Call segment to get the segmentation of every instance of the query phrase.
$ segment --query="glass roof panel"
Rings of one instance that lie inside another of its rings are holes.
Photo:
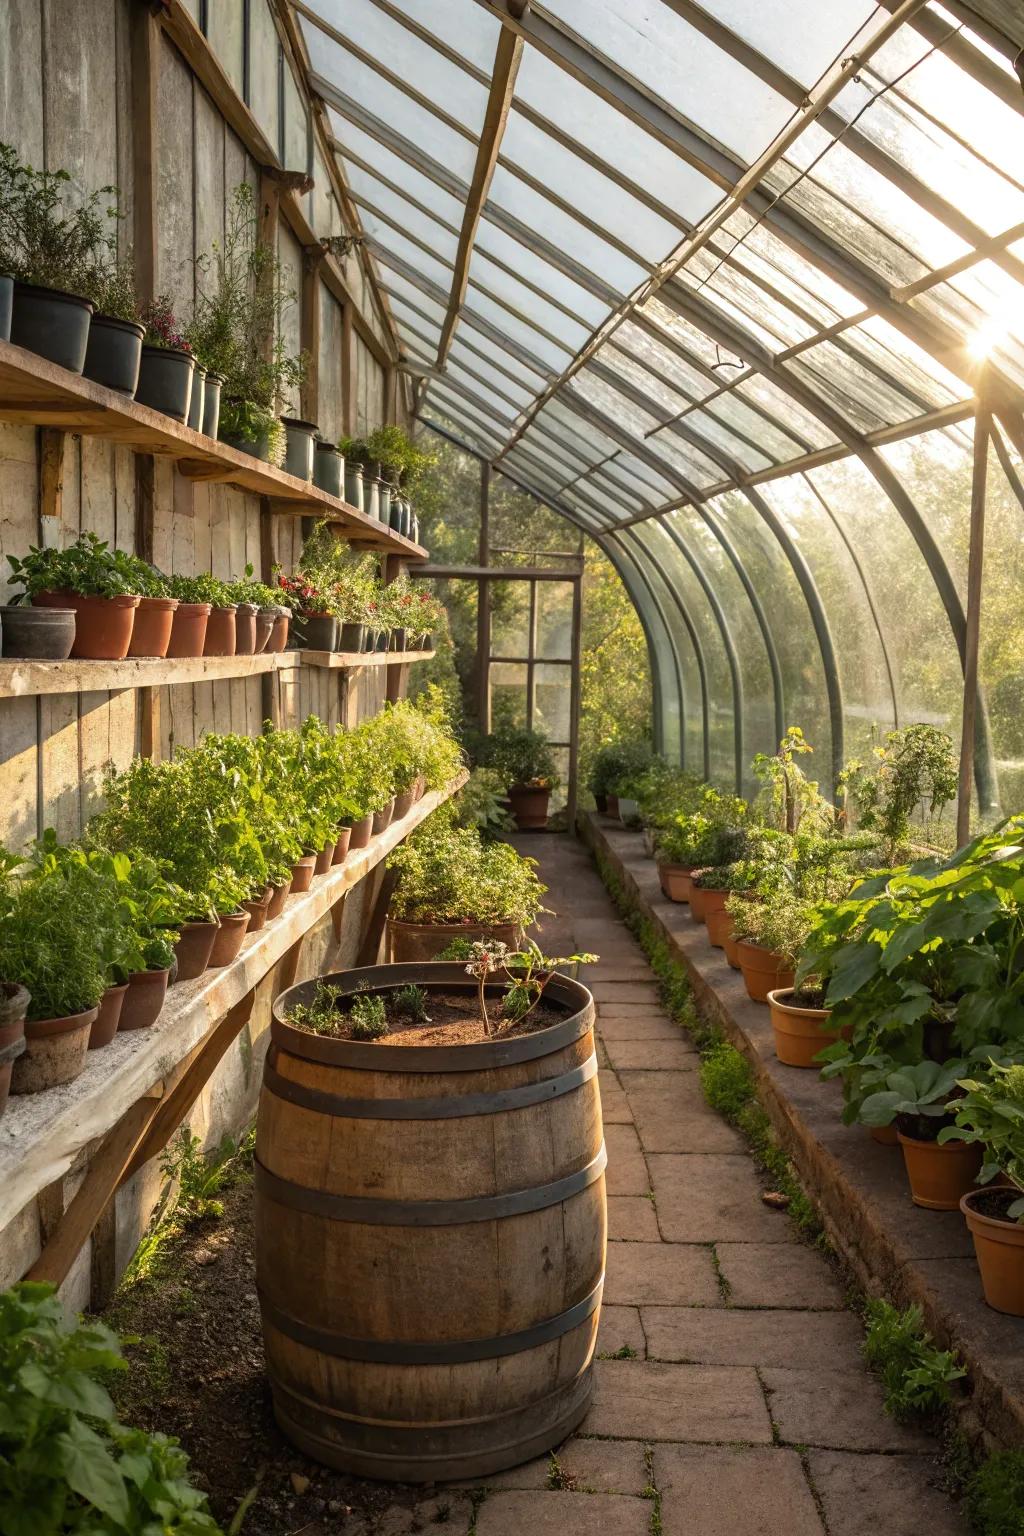
[[[869,0],[836,0],[804,8],[796,26],[791,0],[709,0],[705,7],[739,36],[805,86],[813,85],[829,61],[846,55],[854,38],[876,13],[877,7]]]
[[[545,335],[531,321],[512,314],[509,308],[492,298],[471,281],[466,293],[465,303],[466,308],[498,328],[512,340],[516,342],[540,362],[556,372],[561,371],[574,350],[569,343],[556,341]]]
[[[924,407],[890,385],[835,342],[825,341],[788,360],[781,366],[811,388],[817,397],[827,402],[858,430],[868,432],[895,421],[904,421],[923,412]]]
[[[665,5],[637,5],[634,0],[549,0],[548,9],[608,59],[620,61],[638,81],[689,121],[709,129],[716,138],[749,165],[788,121],[793,109],[786,100]],[[725,104],[742,99],[743,111],[729,111]]]
[[[445,292],[451,285],[451,266],[428,254],[400,231],[364,212],[364,227],[372,242],[379,247],[385,261],[389,255],[415,269],[420,275]]]
[[[463,215],[463,202],[396,152],[351,122],[335,109],[328,105],[328,118],[336,140],[343,146],[342,160],[346,175],[357,160],[373,174],[408,192],[411,197],[449,223],[460,227]]]
[[[588,368],[584,368],[575,375],[569,387],[638,439],[658,423],[658,419]],[[722,469],[696,447],[682,440],[674,434],[660,433],[656,443],[646,443],[647,454],[664,466],[666,473],[674,469],[681,478],[680,491],[685,490],[685,483],[701,486],[716,484],[723,478]]]
[[[490,383],[492,387],[515,401],[520,409],[528,405],[534,397],[533,389],[524,383],[510,378],[489,360],[470,350],[460,329],[455,334],[449,354],[449,364],[453,367],[462,369]]]
[[[500,228],[484,216],[478,230],[476,249],[510,266],[526,280],[540,288],[554,301],[569,309],[593,330],[603,321],[607,313],[607,305],[587,288],[566,275],[540,254]]]
[[[490,201],[528,225],[543,232],[546,238],[582,266],[597,273],[623,296],[632,291],[647,274],[643,265],[629,259],[502,166],[497,166],[490,188]]]
[[[450,265],[454,263],[458,242],[458,234],[435,217],[422,212],[401,195],[394,192],[356,167],[346,164],[346,170],[366,228],[372,232],[379,232],[386,244],[391,232],[399,232],[421,242],[429,251]]]
[[[437,250],[442,250],[453,229],[457,233],[461,225],[462,209],[458,201],[435,188],[436,196],[428,203],[421,204],[407,188],[398,183],[391,185],[346,156],[340,157],[345,177],[354,195],[373,205],[399,228],[405,226]]]
[[[535,325],[555,338],[571,352],[577,351],[588,338],[590,331],[586,325],[565,315],[564,311],[499,267],[479,247],[474,250],[470,264],[470,283],[517,311]]]

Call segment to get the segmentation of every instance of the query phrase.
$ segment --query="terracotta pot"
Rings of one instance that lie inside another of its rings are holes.
[[[707,891],[695,883],[691,882],[691,886],[689,900],[690,914],[694,921],[702,924],[705,920]]]
[[[221,915],[220,923],[215,936],[209,962],[209,968],[221,968],[231,963],[237,957],[249,926],[250,918],[249,912],[243,908],[236,912]]]
[[[279,886],[271,886],[271,893],[267,909],[267,919],[271,920],[280,916],[284,908],[285,902],[292,889],[292,883],[290,879]]]
[[[346,826],[339,829],[334,849],[333,864],[336,867],[344,863],[349,851],[350,846],[352,827]]]
[[[261,897],[248,900],[242,903],[243,908],[249,915],[248,934],[260,931],[266,924],[269,904],[273,893],[273,887],[267,885]]]
[[[299,894],[309,890],[315,872],[316,854],[303,855],[292,867],[291,894]]]
[[[723,947],[727,961],[730,967],[737,970],[741,968],[738,950],[740,941],[734,935],[734,924],[730,924],[723,937]]]
[[[255,617],[255,645],[254,654],[262,654],[266,650],[272,634],[277,617],[276,612],[268,608],[259,608]]]
[[[127,995],[122,1006],[118,1028],[119,1032],[148,1028],[156,1022],[164,1004],[170,976],[170,967],[137,972],[130,975]]]
[[[791,988],[794,984],[794,972],[783,964],[776,955],[762,946],[743,940],[736,940],[736,953],[748,995],[754,1001],[767,1004],[770,991]]]
[[[0,1117],[2,1117],[8,1099],[14,1063],[25,1051],[25,1017],[30,1000],[29,994],[25,988],[15,983],[0,983]]]
[[[596,809],[599,814],[606,814],[608,807],[608,795],[595,793],[595,805]]]
[[[203,652],[203,656],[233,656],[236,652],[236,604],[213,606],[210,615],[207,627]]]
[[[869,1133],[872,1140],[881,1145],[893,1148],[899,1145],[898,1134],[894,1125],[869,1127]]]
[[[128,654],[132,657],[149,658],[163,658],[167,657],[172,631],[175,611],[179,605],[177,599],[158,597],[141,597],[136,612]]]
[[[286,611],[278,610],[275,616],[272,632],[266,647],[266,652],[278,654],[284,652],[287,647],[290,621],[290,614]]]
[[[434,960],[455,938],[464,938],[471,942],[482,940],[506,943],[511,950],[518,949],[522,938],[522,931],[517,924],[418,924],[389,918],[387,922],[386,945],[392,963]]]
[[[91,1028],[88,1045],[89,1051],[108,1046],[117,1032],[123,1005],[128,989],[128,983],[107,988],[101,1000],[96,1018]]]
[[[898,1132],[898,1141],[903,1150],[913,1203],[926,1209],[953,1210],[958,1208],[962,1199],[973,1187],[982,1162],[982,1149],[980,1145],[954,1141],[943,1144],[915,1139]]]
[[[1024,1316],[1024,1224],[987,1215],[975,1208],[975,1203],[992,1190],[990,1185],[986,1190],[971,1191],[961,1196],[960,1207],[972,1236],[986,1303],[995,1310],[1015,1316]]]
[[[177,965],[176,981],[181,982],[196,979],[207,969],[219,925],[213,921],[197,921],[182,923],[179,940],[175,946]]]
[[[618,818],[619,814],[619,807],[618,796],[610,793],[606,796],[606,804],[607,814],[611,817]]]
[[[11,1093],[33,1093],[70,1082],[80,1074],[86,1063],[91,1029],[98,1012],[98,1006],[69,1016],[25,1023],[26,1050],[14,1062],[11,1083]]]
[[[679,903],[686,903],[691,900],[692,884],[690,867],[671,864],[659,863],[658,868],[660,882],[663,893],[669,900]]]
[[[39,593],[32,598],[33,606],[74,609],[76,617],[75,639],[70,654],[73,659],[121,660],[127,656],[131,642],[136,610],[141,600],[136,596],[90,597],[64,591]]]
[[[212,605],[208,603],[193,603],[179,602],[172,619],[171,634],[167,652],[168,658],[197,658],[203,655]]]
[[[315,876],[321,876],[328,873],[333,863],[333,858],[336,840],[332,839],[317,853],[314,870]]]
[[[235,655],[252,655],[256,653],[257,635],[257,605],[245,602],[237,605],[235,617]]]
[[[512,812],[519,830],[541,830],[547,826],[550,789],[521,786],[513,786],[507,791]]]
[[[369,814],[353,824],[350,830],[350,850],[364,849],[368,844],[373,833],[374,828],[373,824],[374,820],[373,814]]]
[[[417,804],[422,799],[426,791],[426,783],[425,778],[422,774],[418,776],[414,786],[414,799]]]
[[[819,1051],[839,1038],[839,1033],[823,1027],[832,1010],[796,1007],[790,1001],[793,995],[793,988],[780,988],[769,993],[768,999],[775,1042],[775,1052],[779,1061],[789,1066],[807,1069],[818,1069],[820,1065],[813,1060]]]
[[[380,835],[390,826],[393,819],[395,807],[395,801],[393,797],[382,809],[373,813],[372,822],[372,829],[373,835]]]
[[[732,937],[733,925],[732,914],[725,910],[724,906],[719,909],[709,912],[706,921],[708,941],[713,947],[726,948],[727,939]]]
[[[404,819],[411,809],[415,796],[414,786],[410,786],[407,790],[397,795],[395,799],[393,820],[398,821]]]

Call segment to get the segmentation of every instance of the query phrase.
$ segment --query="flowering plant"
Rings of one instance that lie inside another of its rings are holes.
[[[168,296],[162,295],[155,298],[143,307],[140,318],[146,328],[144,340],[145,344],[168,349],[174,349],[191,353],[191,346],[183,334],[174,314],[172,302]]]

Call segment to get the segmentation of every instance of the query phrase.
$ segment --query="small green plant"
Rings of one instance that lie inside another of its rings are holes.
[[[477,755],[479,765],[495,770],[507,788],[556,788],[559,782],[553,752],[545,736],[539,732],[522,728],[509,727],[495,732],[480,744]]]
[[[411,983],[395,990],[390,1001],[390,1007],[393,1014],[415,1023],[431,1022],[427,1013],[427,995],[424,989]]]
[[[116,188],[106,185],[81,198],[71,195],[71,178],[67,170],[43,171],[19,163],[15,150],[10,144],[0,143],[0,268],[24,283],[66,291],[88,299],[95,299],[106,272],[116,255],[118,210],[114,201]]]
[[[175,574],[170,577],[168,584],[169,595],[185,603],[209,603],[214,606],[224,606],[234,599],[229,598],[226,584],[209,573],[202,572],[194,575]]]
[[[933,1412],[949,1404],[951,1383],[965,1376],[966,1372],[952,1352],[939,1349],[924,1329],[922,1309],[914,1304],[902,1312],[881,1298],[868,1300],[866,1311],[867,1330],[863,1350],[868,1364],[880,1377],[884,1391],[885,1410],[899,1421]]]
[[[515,924],[524,928],[536,921],[545,889],[536,875],[536,861],[521,855],[507,843],[484,842],[474,828],[452,828],[444,816],[436,816],[390,855],[387,866],[398,871],[400,878],[390,907],[392,917],[419,923]]]
[[[1024,1452],[1016,1450],[995,1453],[980,1466],[969,1481],[967,1493],[967,1505],[972,1525],[978,1536],[1024,1536]]]
[[[341,990],[318,979],[310,1003],[295,1003],[288,1014],[288,1022],[296,1027],[316,1034],[330,1036],[337,1035],[342,1019],[338,1006]]]
[[[565,957],[546,957],[535,942],[528,939],[523,948],[508,955],[505,960],[505,969],[508,975],[508,985],[504,999],[504,1011],[508,1019],[520,1022],[540,1003],[547,985],[557,970],[587,964],[595,964],[599,958],[595,953],[581,952]]]
[[[12,585],[24,587],[24,592],[16,597],[15,602],[29,601],[40,593],[50,591],[67,591],[83,596],[113,597],[138,592],[136,567],[131,558],[110,549],[109,544],[90,532],[84,532],[65,549],[30,547],[28,554],[20,558],[8,554]]]
[[[988,1183],[1002,1172],[1020,1195],[1008,1207],[1005,1213],[1008,1219],[1024,1223],[1024,1065],[1017,1063],[1006,1067],[990,1060],[986,1077],[979,1079],[961,1079],[957,1085],[964,1093],[948,1106],[956,1115],[956,1124],[939,1132],[939,1144],[954,1139],[982,1145],[985,1159],[978,1177],[978,1183]]]
[[[958,762],[951,737],[932,725],[919,723],[887,733],[884,744],[874,749],[874,764],[852,761],[840,777],[838,786],[853,802],[859,827],[875,830],[881,835],[883,863],[890,865],[906,857],[910,850],[911,819],[917,811],[924,834],[932,821],[938,822],[946,805],[954,800],[957,792]]]
[[[347,1016],[351,1037],[355,1040],[370,1041],[382,1038],[390,1032],[384,996],[379,994],[363,993],[355,997],[350,1006]]]
[[[702,1091],[708,1104],[731,1121],[735,1121],[745,1107],[753,1098],[755,1093],[753,1072],[745,1057],[731,1045],[723,1040],[711,1046],[701,1057],[699,1072]]]

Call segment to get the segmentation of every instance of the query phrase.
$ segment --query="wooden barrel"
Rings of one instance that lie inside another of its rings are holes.
[[[257,1282],[275,1414],[285,1435],[316,1460],[359,1475],[388,1480],[429,1481],[481,1476],[524,1462],[557,1445],[583,1419],[589,1400],[606,1246],[605,1161],[590,992],[560,975],[549,984],[549,998],[568,1009],[563,1021],[528,1036],[449,1047],[339,1041],[296,1030],[283,1021],[294,1002],[309,1000],[313,981],[290,989],[276,1001],[259,1110],[256,1157]],[[373,989],[412,982],[462,991],[476,988],[461,965],[433,963],[373,967],[324,978],[350,994],[364,977]]]

